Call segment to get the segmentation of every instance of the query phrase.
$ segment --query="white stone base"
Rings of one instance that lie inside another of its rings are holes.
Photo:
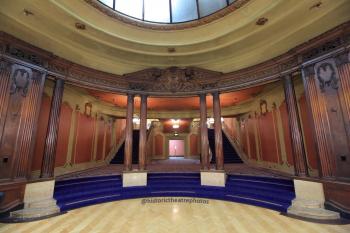
[[[324,195],[323,184],[315,182],[299,180],[294,180],[294,185],[295,189],[296,197],[292,202],[292,205],[288,208],[287,213],[289,214],[307,218],[322,220],[333,220],[341,218],[338,212],[331,211],[324,209],[324,205],[325,199]]]
[[[123,182],[123,187],[127,187],[142,186],[147,186],[147,172],[133,171],[131,172],[125,172],[122,174]]]
[[[11,211],[10,217],[20,218],[24,219],[39,218],[59,213],[60,211],[59,207],[56,204],[56,200],[53,199],[53,194],[54,190],[55,180],[47,181],[26,184],[25,192],[24,197],[24,209],[12,212]]]
[[[208,171],[201,171],[200,176],[201,174],[201,185],[210,186],[212,186],[225,187],[226,179],[226,173],[223,171],[219,171],[215,170],[211,171],[210,170]]]

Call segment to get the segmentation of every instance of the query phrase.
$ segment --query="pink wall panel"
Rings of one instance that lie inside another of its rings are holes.
[[[169,155],[172,156],[184,156],[185,154],[184,140],[169,140]]]

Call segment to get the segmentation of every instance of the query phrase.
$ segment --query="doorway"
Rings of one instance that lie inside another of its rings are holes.
[[[185,153],[185,145],[184,140],[177,139],[175,140],[169,140],[169,157],[184,157]]]

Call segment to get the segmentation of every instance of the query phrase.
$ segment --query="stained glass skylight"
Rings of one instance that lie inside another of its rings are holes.
[[[99,0],[100,2],[118,12],[123,14],[143,21],[159,23],[179,23],[191,21],[199,19],[212,14],[232,4],[236,0]]]

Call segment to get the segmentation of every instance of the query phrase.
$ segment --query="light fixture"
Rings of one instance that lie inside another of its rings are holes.
[[[171,120],[173,129],[178,129],[180,125],[178,124],[180,124],[180,120],[178,119],[173,119]]]
[[[139,125],[140,123],[140,118],[136,117],[133,118],[133,123]]]

